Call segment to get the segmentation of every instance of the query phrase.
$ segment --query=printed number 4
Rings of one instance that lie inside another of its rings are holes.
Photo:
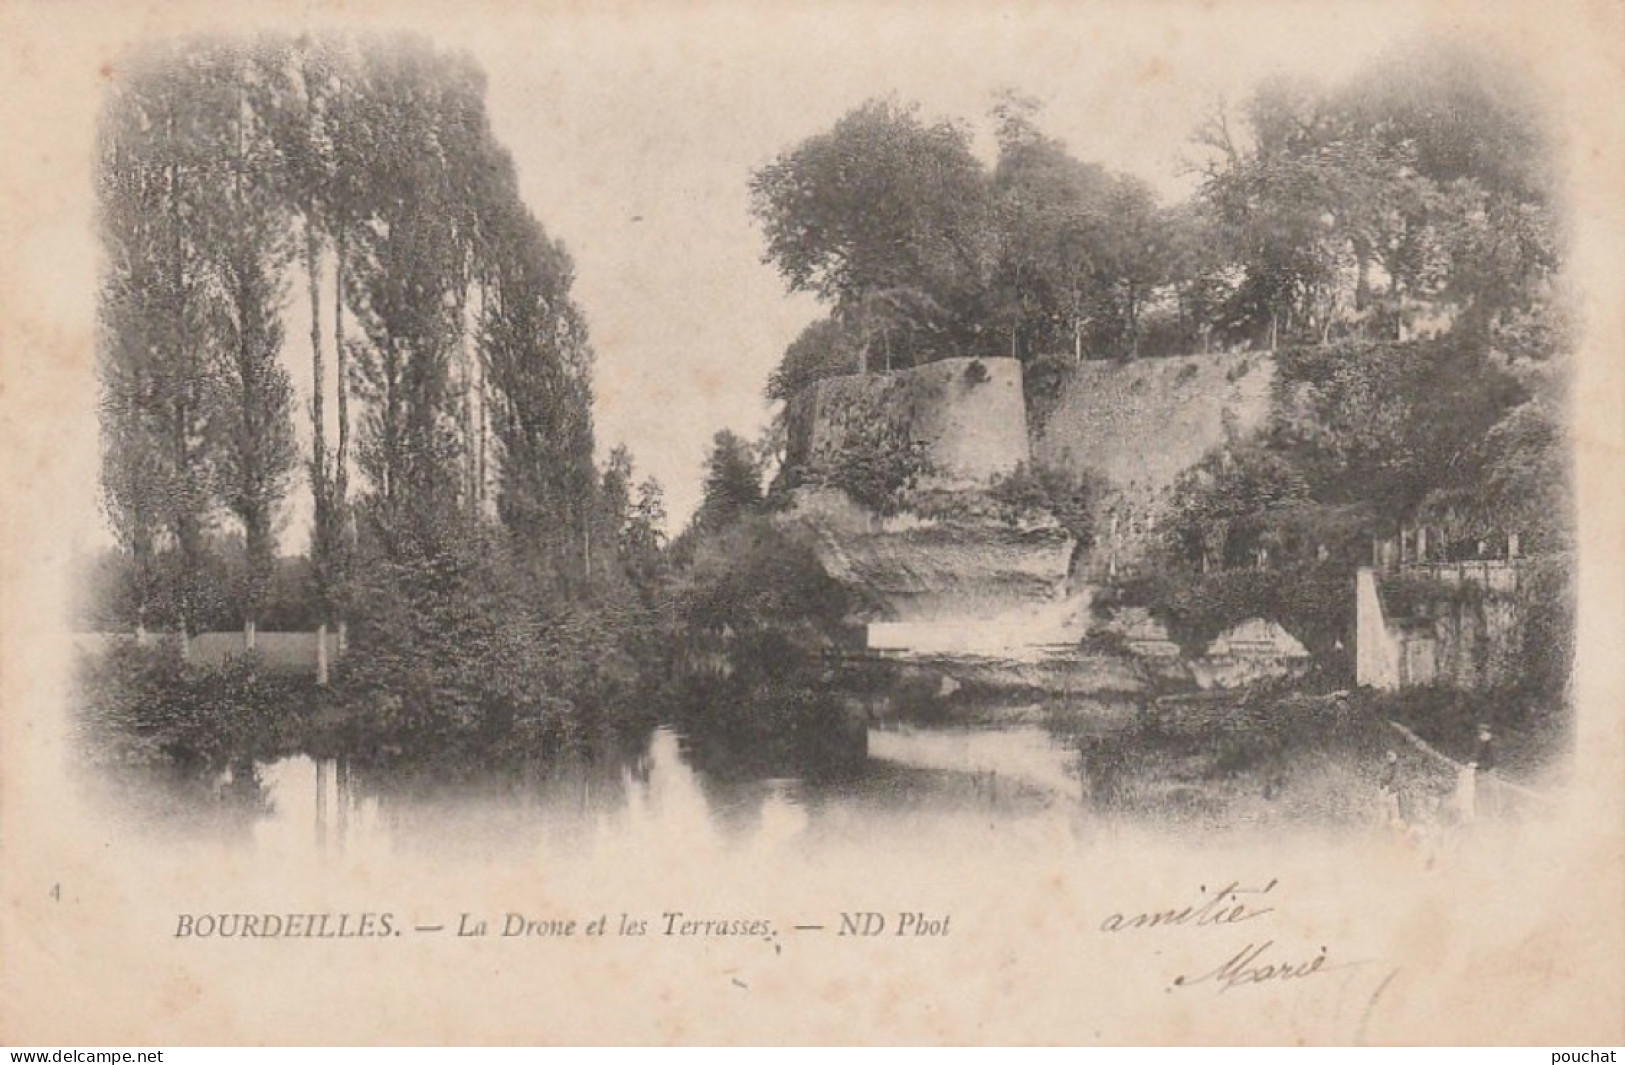
[[[61,886],[59,882],[54,884],[49,893],[54,900],[60,902],[61,896]]]

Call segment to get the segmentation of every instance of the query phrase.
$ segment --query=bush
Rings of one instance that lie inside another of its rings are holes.
[[[1567,553],[1522,562],[1517,595],[1519,622],[1519,653],[1523,668],[1520,675],[1522,690],[1529,697],[1548,705],[1566,705],[1568,684],[1572,675],[1575,647],[1576,611],[1574,558]]]
[[[506,762],[541,762],[567,751],[582,749],[630,721],[640,677],[624,646],[627,635],[612,616],[585,604],[560,604],[496,542],[367,560],[358,574],[356,615],[349,653],[335,673],[335,693],[351,713],[350,738],[364,761],[427,763],[452,772]]]
[[[262,672],[255,654],[233,657],[220,667],[196,666],[183,660],[176,640],[139,645],[132,640],[119,642],[95,658],[87,656],[79,662],[78,735],[87,759],[97,764],[170,769],[187,776],[205,777],[220,772],[235,759],[265,760],[294,751],[307,736],[320,697],[312,681],[270,677]]]
[[[1255,617],[1280,624],[1318,658],[1331,657],[1333,664],[1346,664],[1347,648],[1352,647],[1355,603],[1352,578],[1335,567],[1307,565],[1267,570],[1232,570],[1201,574],[1160,571],[1123,582],[1118,591],[1117,605],[1144,607],[1168,628],[1170,637],[1188,654],[1200,654],[1216,636],[1238,623]],[[1335,653],[1340,642],[1345,650],[1341,656]]]
[[[672,683],[668,705],[699,763],[723,775],[811,772],[847,764],[861,748],[862,730],[852,728],[843,700],[827,689],[823,652],[848,640],[847,617],[855,605],[846,589],[827,574],[809,545],[780,531],[765,516],[753,516],[725,529],[707,533],[696,546],[692,563],[673,582],[668,606],[672,623],[667,642]]]
[[[1320,821],[1347,822],[1368,817],[1378,767],[1399,738],[1358,699],[1299,696],[1281,685],[1265,684],[1223,701],[1199,700],[1142,705],[1129,727],[1080,739],[1083,770],[1092,801],[1108,810],[1213,821],[1228,818],[1310,817]]]
[[[1110,483],[1103,475],[1089,469],[1075,475],[1058,467],[1021,463],[1009,474],[996,478],[988,492],[989,497],[1003,508],[1005,520],[1013,522],[1026,513],[1037,511],[1052,516],[1069,532],[1084,550],[1094,545],[1100,507],[1110,492]]]
[[[779,531],[768,517],[752,516],[735,525],[708,535],[696,546],[692,563],[672,584],[669,607],[678,640],[707,640],[724,636],[737,644],[759,634],[774,634],[809,652],[840,639],[846,615],[853,605],[846,589],[827,574],[810,546]],[[789,647],[777,647],[774,654],[757,656],[764,671],[785,667],[794,656]]]
[[[889,377],[877,390],[857,390],[846,395],[827,412],[839,434],[840,445],[811,453],[811,412],[805,405],[791,404],[786,411],[787,444],[784,465],[775,479],[770,495],[781,504],[793,489],[807,484],[839,488],[856,502],[883,516],[897,513],[932,470],[926,444],[912,438],[904,408],[907,403],[907,388],[900,377]]]
[[[853,436],[835,457],[824,481],[844,491],[855,501],[882,515],[892,515],[902,509],[908,495],[931,469],[924,444],[893,433],[878,423],[871,423],[874,428],[861,430]]]
[[[1495,733],[1499,768],[1517,774],[1535,771],[1563,752],[1569,737],[1570,716],[1566,705],[1534,701],[1522,687],[1508,686],[1470,691],[1441,685],[1407,688],[1397,692],[1360,692],[1360,697],[1376,716],[1404,724],[1443,753],[1462,762],[1475,757],[1478,725],[1489,725]]]
[[[1278,350],[1269,436],[1273,449],[1290,456],[1320,500],[1365,500],[1377,513],[1411,515],[1433,490],[1461,483],[1465,461],[1519,397],[1515,379],[1486,355],[1483,339],[1459,330],[1437,340],[1404,342],[1353,340]]]
[[[1087,654],[1125,658],[1133,653],[1129,640],[1122,632],[1105,628],[1091,628],[1080,641],[1080,649]]]
[[[1401,572],[1382,576],[1380,583],[1380,592],[1385,612],[1393,619],[1415,619],[1427,616],[1428,611],[1440,605],[1459,606],[1477,606],[1485,600],[1488,593],[1483,585],[1475,581],[1466,580],[1457,582],[1446,581],[1426,574]]]
[[[1067,381],[1073,371],[1074,361],[1070,354],[1046,353],[1034,357],[1024,365],[1024,392],[1030,428],[1034,434],[1040,433],[1059,403]]]
[[[1277,515],[1308,505],[1308,486],[1295,468],[1283,457],[1256,445],[1214,448],[1176,480],[1164,532],[1170,548],[1185,562],[1199,565],[1204,559],[1223,566],[1255,562],[1257,550],[1267,542],[1265,534]]]

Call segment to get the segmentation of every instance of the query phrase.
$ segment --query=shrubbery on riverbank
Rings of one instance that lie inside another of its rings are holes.
[[[689,738],[696,762],[729,773],[781,775],[845,763],[854,749],[861,753],[861,724],[854,731],[841,696],[825,671],[825,653],[848,641],[847,617],[852,607],[851,594],[825,572],[810,546],[776,527],[767,513],[744,513],[723,524],[695,528],[686,544],[687,562],[663,591],[666,679],[661,709]]]
[[[1287,681],[1229,695],[1163,700],[1143,705],[1128,725],[1078,739],[1089,802],[1102,811],[1193,825],[1289,822],[1354,825],[1373,821],[1379,802],[1379,785],[1388,751],[1397,754],[1396,789],[1408,797],[1407,814],[1434,816],[1455,789],[1455,771],[1445,759],[1464,764],[1475,756],[1477,725],[1491,724],[1497,739],[1499,772],[1517,781],[1535,778],[1567,750],[1566,731],[1557,724],[1560,708],[1534,711],[1511,689],[1473,692],[1442,688],[1413,688],[1392,694],[1367,691],[1304,694]],[[1417,749],[1392,723],[1406,726],[1434,748],[1434,754]]]
[[[330,686],[266,669],[255,654],[244,652],[218,667],[186,662],[174,637],[122,641],[80,662],[77,726],[88,760],[208,776],[239,760],[262,761],[299,751],[342,751],[363,763],[432,765],[438,772],[549,760],[562,753],[583,751],[621,731],[645,727],[653,720],[634,644],[650,638],[653,620],[630,593],[569,600],[555,594],[495,537],[476,546],[402,551],[397,558],[371,557],[357,568],[352,587],[352,616],[347,653],[333,662]]]
[[[173,770],[185,776],[204,777],[221,772],[235,759],[269,759],[298,749],[309,737],[324,698],[312,679],[282,677],[266,673],[255,655],[246,653],[219,666],[191,664],[182,658],[177,641],[164,639],[142,644],[131,639],[114,644],[97,656],[83,655],[78,665],[79,710],[74,729],[88,760],[106,766]]]
[[[348,745],[363,762],[430,762],[443,769],[548,759],[563,752],[582,749],[620,727],[635,725],[641,676],[626,646],[634,628],[643,622],[626,602],[570,602],[551,595],[496,543],[483,550],[420,551],[372,563],[358,579],[350,652],[333,679],[336,702],[345,709]]]
[[[1101,811],[1196,827],[1224,824],[1290,822],[1353,825],[1370,821],[1385,751],[1395,745],[1398,737],[1358,702],[1259,688],[1237,699],[1149,704],[1141,709],[1132,725],[1081,742],[1082,766],[1090,803]],[[1429,786],[1443,786],[1442,779],[1429,781]]]

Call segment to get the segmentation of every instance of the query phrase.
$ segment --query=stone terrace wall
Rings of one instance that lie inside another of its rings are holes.
[[[1088,361],[1074,367],[1033,440],[1032,449],[1037,461],[1079,472],[1088,467],[1105,474],[1126,496],[1149,500],[1172,484],[1177,476],[1232,433],[1241,438],[1257,432],[1267,424],[1276,365],[1268,352],[1242,352],[1143,359],[1125,363]]]
[[[816,382],[794,397],[788,413],[787,461],[794,465],[817,465],[842,450],[855,429],[875,418],[883,419],[891,430],[924,445],[938,483],[986,486],[997,475],[1008,473],[1030,456],[1021,363],[1009,358],[953,358],[887,374],[844,375]]]

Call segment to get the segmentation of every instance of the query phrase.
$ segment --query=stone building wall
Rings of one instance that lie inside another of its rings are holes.
[[[1021,363],[1009,358],[953,358],[886,374],[851,374],[825,379],[807,387],[792,400],[788,413],[787,464],[814,468],[842,450],[860,433],[872,439],[877,429],[923,447],[936,484],[984,486],[1030,458]]]
[[[1035,397],[1044,415],[1034,421],[1032,451],[1036,462],[1081,476],[1086,470],[1106,476],[1114,492],[1102,517],[1099,539],[1088,565],[1094,579],[1109,579],[1144,559],[1160,535],[1158,528],[1177,478],[1216,446],[1254,436],[1268,425],[1276,366],[1269,352],[1236,352],[1144,359],[1128,362],[1090,361],[1074,366],[1052,395]]]
[[[1059,394],[1045,401],[1046,414],[1033,433],[1033,454],[1039,462],[1074,470],[1092,468],[1132,495],[1151,499],[1174,483],[1179,474],[1199,461],[1207,451],[1229,440],[1252,436],[1267,425],[1276,370],[1273,356],[1266,352],[1238,352],[1142,359],[1129,362],[1089,361],[1076,365],[1060,385]]]

